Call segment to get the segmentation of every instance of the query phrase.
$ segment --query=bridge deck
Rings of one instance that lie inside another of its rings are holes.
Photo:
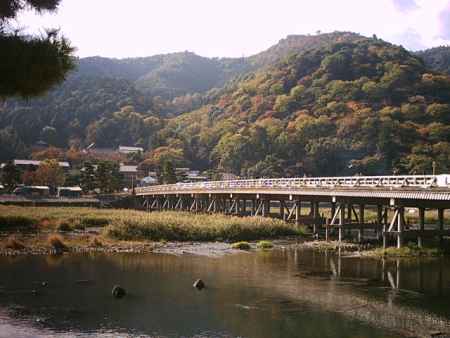
[[[357,229],[359,241],[363,239],[364,229],[371,228],[382,238],[384,247],[390,237],[397,237],[397,247],[402,247],[408,228],[405,216],[405,207],[417,208],[419,212],[418,231],[411,231],[408,236],[416,236],[419,247],[423,237],[439,236],[442,244],[443,237],[450,234],[445,227],[445,209],[450,209],[450,175],[423,175],[421,176],[368,176],[317,178],[266,179],[183,183],[135,188],[136,197],[144,199],[143,205],[148,211],[169,209],[196,212],[221,212],[234,215],[273,216],[271,209],[275,205],[279,210],[279,217],[287,221],[294,220],[298,224],[311,224],[315,234],[325,226],[327,239],[330,229],[335,228],[339,234],[339,241],[344,237],[344,230]],[[425,211],[435,208],[438,212],[438,220],[435,229],[425,229]],[[365,208],[368,204],[376,206],[376,221],[369,224],[365,218]],[[330,210],[331,218],[327,219],[320,213],[324,206],[323,201]],[[307,202],[309,215],[302,217],[303,202]]]
[[[303,196],[333,198],[331,197],[374,199],[388,199],[434,201],[450,202],[450,175],[426,175],[422,176],[380,176],[364,177],[360,176],[350,177],[322,178],[300,178],[221,181],[173,184],[136,188],[136,195],[141,196],[200,194],[233,194]]]

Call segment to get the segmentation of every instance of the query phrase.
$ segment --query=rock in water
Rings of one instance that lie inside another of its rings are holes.
[[[193,287],[197,288],[195,289],[202,290],[204,287],[205,289],[205,285],[204,282],[200,279],[199,279],[195,281],[193,285]]]
[[[126,294],[126,293],[125,289],[118,285],[115,285],[112,290],[112,293],[113,297],[118,298],[123,298]]]

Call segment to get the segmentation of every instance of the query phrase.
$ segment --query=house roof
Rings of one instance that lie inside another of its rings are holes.
[[[27,165],[38,166],[40,165],[42,161],[30,160],[24,160],[16,159],[13,161],[14,165]],[[58,162],[59,166],[62,167],[70,167],[70,164],[67,162]]]
[[[81,187],[77,186],[73,186],[75,187],[58,187],[58,191],[65,190],[67,191],[80,192],[82,191]]]
[[[137,170],[138,166],[130,165],[120,165],[120,172],[131,173],[135,173],[139,170]]]
[[[119,146],[118,152],[119,151],[121,153],[127,153],[138,152],[142,152],[145,150],[141,147],[125,146]]]

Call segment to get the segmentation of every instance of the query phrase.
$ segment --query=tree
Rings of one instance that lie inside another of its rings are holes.
[[[17,185],[20,181],[20,172],[18,168],[11,162],[7,162],[3,169],[2,182],[8,192],[12,192]]]
[[[167,184],[172,184],[177,182],[177,178],[176,175],[172,162],[167,161],[163,163],[163,164],[161,172],[161,177],[162,183]]]
[[[43,185],[48,186],[52,191],[56,191],[56,188],[63,185],[65,181],[65,174],[63,170],[59,165],[58,161],[54,160],[48,160],[41,162],[39,168],[35,171],[34,176],[34,183],[38,185]]]
[[[283,161],[279,159],[273,155],[267,155],[265,159],[256,163],[253,167],[250,167],[247,171],[247,176],[254,178],[275,178],[284,176]]]
[[[96,180],[95,170],[94,166],[89,162],[85,162],[83,168],[80,173],[80,185],[82,189],[84,192],[88,192],[93,191],[96,187],[96,183],[95,178]]]
[[[33,185],[35,181],[35,171],[33,170],[27,170],[23,172],[21,176],[21,180],[22,184],[27,185]]]
[[[102,161],[98,163],[97,169],[95,172],[95,181],[99,189],[104,193],[111,193],[117,191],[121,188],[122,179],[122,175],[120,172],[120,167],[118,163],[109,161]]]
[[[43,36],[31,36],[22,34],[11,26],[10,22],[15,19],[20,11],[30,9],[40,12],[54,12],[58,7],[61,0],[1,0],[0,5],[0,81],[0,97],[19,96],[30,97],[42,94],[56,84],[62,82],[69,71],[73,69],[75,65],[73,53],[74,49],[65,37],[61,36],[57,30],[48,30]]]

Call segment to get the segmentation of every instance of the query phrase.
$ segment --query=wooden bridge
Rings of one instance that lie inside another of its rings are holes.
[[[200,182],[196,183],[182,183],[135,188],[135,196],[141,200],[141,204],[147,211],[158,210],[182,210],[194,212],[225,213],[230,215],[276,217],[301,224],[310,226],[315,236],[324,235],[327,240],[331,235],[336,234],[340,242],[347,235],[351,235],[356,232],[358,240],[363,241],[368,235],[384,241],[382,246],[386,247],[390,239],[395,239],[398,248],[408,240],[417,240],[417,245],[422,246],[423,237],[438,237],[442,243],[443,236],[450,236],[450,230],[445,227],[445,210],[450,208],[450,175],[415,175],[413,176],[372,176],[260,179]],[[426,223],[427,215],[432,215],[433,223]]]

